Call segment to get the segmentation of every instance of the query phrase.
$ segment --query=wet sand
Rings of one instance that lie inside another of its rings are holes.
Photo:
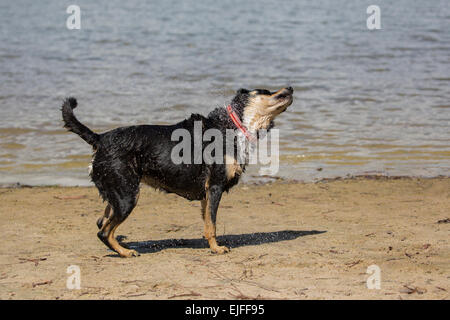
[[[290,183],[281,181],[263,185],[240,185],[224,196],[219,210],[217,228],[219,243],[230,246],[231,252],[224,255],[213,255],[202,238],[203,225],[198,204],[143,186],[138,206],[116,233],[122,242],[140,252],[140,258],[120,259],[97,239],[95,221],[105,208],[95,188],[32,187],[34,188],[0,188],[0,231],[3,237],[0,249],[0,299],[303,299],[449,299],[450,285],[450,178],[418,179],[357,178],[313,183]],[[66,286],[69,265],[79,265],[81,273],[81,290],[69,290]],[[367,267],[377,265],[381,272],[381,289],[367,289]]]

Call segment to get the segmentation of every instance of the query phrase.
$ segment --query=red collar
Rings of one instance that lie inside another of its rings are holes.
[[[247,130],[243,125],[235,111],[232,109],[231,105],[228,105],[227,107],[227,111],[229,116],[232,120],[238,129],[239,128],[244,135],[249,141],[254,142],[256,139],[256,137]]]

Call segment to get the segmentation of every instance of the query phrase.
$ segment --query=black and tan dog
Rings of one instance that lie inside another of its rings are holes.
[[[128,216],[136,206],[141,182],[170,193],[175,193],[187,199],[201,201],[202,217],[205,223],[204,234],[212,251],[216,253],[224,253],[230,250],[226,247],[219,246],[216,241],[216,219],[218,207],[223,192],[227,191],[236,184],[245,168],[245,163],[238,162],[234,159],[210,164],[174,163],[171,158],[172,149],[178,142],[171,140],[172,133],[177,129],[185,129],[192,133],[195,121],[200,121],[203,132],[209,129],[218,129],[225,135],[227,129],[237,130],[241,135],[250,140],[257,138],[259,129],[271,129],[275,117],[287,109],[293,100],[293,89],[289,87],[273,92],[259,89],[253,90],[240,89],[228,107],[216,108],[206,117],[193,113],[190,118],[173,125],[142,125],[122,127],[100,134],[95,133],[78,121],[72,112],[78,102],[73,98],[66,99],[62,107],[62,116],[67,129],[77,134],[94,148],[92,163],[91,178],[107,205],[103,216],[98,219],[97,224],[100,230],[98,234],[99,239],[122,257],[138,256],[137,251],[123,248],[114,237],[115,230]],[[238,138],[232,143],[239,143]],[[225,157],[231,156],[224,153]]]

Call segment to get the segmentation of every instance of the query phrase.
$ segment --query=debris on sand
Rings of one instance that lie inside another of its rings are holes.
[[[55,199],[62,200],[76,200],[83,199],[87,198],[87,195],[80,195],[78,196],[63,196],[65,197],[58,196],[54,196]]]
[[[415,293],[419,294],[423,294],[427,292],[427,290],[423,288],[416,287],[404,285],[402,289],[400,289],[400,293],[412,294]]]
[[[47,280],[47,281],[38,282],[32,283],[32,287],[34,288],[38,286],[50,284],[54,281],[50,280]]]

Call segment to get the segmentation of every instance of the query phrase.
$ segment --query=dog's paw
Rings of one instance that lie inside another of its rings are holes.
[[[224,254],[230,252],[230,249],[228,247],[224,246],[217,246],[212,248],[211,247],[211,251],[216,254]]]
[[[123,251],[119,253],[120,257],[125,258],[137,257],[141,255],[135,250],[124,249]]]

